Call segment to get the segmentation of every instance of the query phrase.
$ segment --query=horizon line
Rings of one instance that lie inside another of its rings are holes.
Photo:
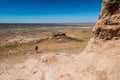
[[[82,22],[80,23],[0,23],[1,24],[95,24],[95,22]]]

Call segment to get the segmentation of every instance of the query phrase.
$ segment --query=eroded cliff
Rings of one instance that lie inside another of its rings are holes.
[[[97,21],[95,26],[94,29],[93,34],[94,32],[94,37],[99,37],[97,38],[108,40],[115,39],[119,39],[120,37],[120,0],[104,0],[102,5],[102,9]]]

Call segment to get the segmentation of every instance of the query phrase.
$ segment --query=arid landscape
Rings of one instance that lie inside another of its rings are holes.
[[[94,26],[94,24],[69,24],[63,25],[65,24],[58,25],[60,24],[52,25],[53,24],[49,25],[28,25],[30,24],[26,25],[11,25],[7,24],[9,25],[1,25],[0,28],[0,55],[8,54],[8,55],[24,51],[33,51],[34,54],[34,50],[35,46],[38,46],[40,50],[40,51],[44,52],[48,51],[61,50],[61,51],[65,49],[67,49],[66,50],[71,48],[78,49],[82,51],[85,47],[86,46],[88,41],[92,35],[92,26]],[[60,32],[65,34],[65,36],[58,38],[56,38],[54,37],[55,33],[60,33]],[[66,38],[68,37],[72,39],[70,39]]]
[[[95,24],[65,24],[63,25],[59,24],[40,25],[20,25],[9,25],[5,24],[5,25],[2,24],[0,28],[0,80],[120,80],[120,0],[103,0],[102,4],[101,11]]]
[[[47,24],[41,25],[42,24],[37,25],[33,24],[34,25],[26,24],[15,24],[17,25],[10,24],[4,25],[6,24],[1,24],[0,29],[0,64],[1,62],[0,69],[1,67],[0,74],[0,79],[13,80],[25,80],[23,79],[6,77],[3,78],[2,74],[5,74],[6,76],[6,72],[8,69],[9,66],[9,69],[14,69],[15,66],[14,65],[23,63],[25,61],[30,59],[34,59],[31,61],[43,59],[42,58],[42,57],[46,57],[46,59],[48,55],[48,59],[42,61],[44,62],[49,61],[49,62],[46,63],[49,64],[56,63],[57,59],[57,57],[61,56],[66,55],[67,61],[71,60],[73,59],[68,56],[77,55],[84,50],[83,49],[86,47],[88,41],[92,35],[92,29],[94,25],[94,24],[60,24],[45,25]],[[37,45],[38,47],[38,53],[36,53],[35,48]],[[64,61],[64,57],[63,60],[61,59],[63,61]],[[34,79],[32,79],[30,80],[34,80]],[[38,80],[36,78],[35,80]],[[7,64],[8,66],[5,65]],[[49,60],[50,58],[50,61]]]

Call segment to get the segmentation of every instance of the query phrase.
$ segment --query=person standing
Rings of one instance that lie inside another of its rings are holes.
[[[35,46],[35,53],[39,53],[38,46]]]

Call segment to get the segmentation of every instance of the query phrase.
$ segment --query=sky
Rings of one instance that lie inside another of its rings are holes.
[[[0,0],[0,23],[94,23],[96,20],[99,14],[101,6],[102,0]]]

